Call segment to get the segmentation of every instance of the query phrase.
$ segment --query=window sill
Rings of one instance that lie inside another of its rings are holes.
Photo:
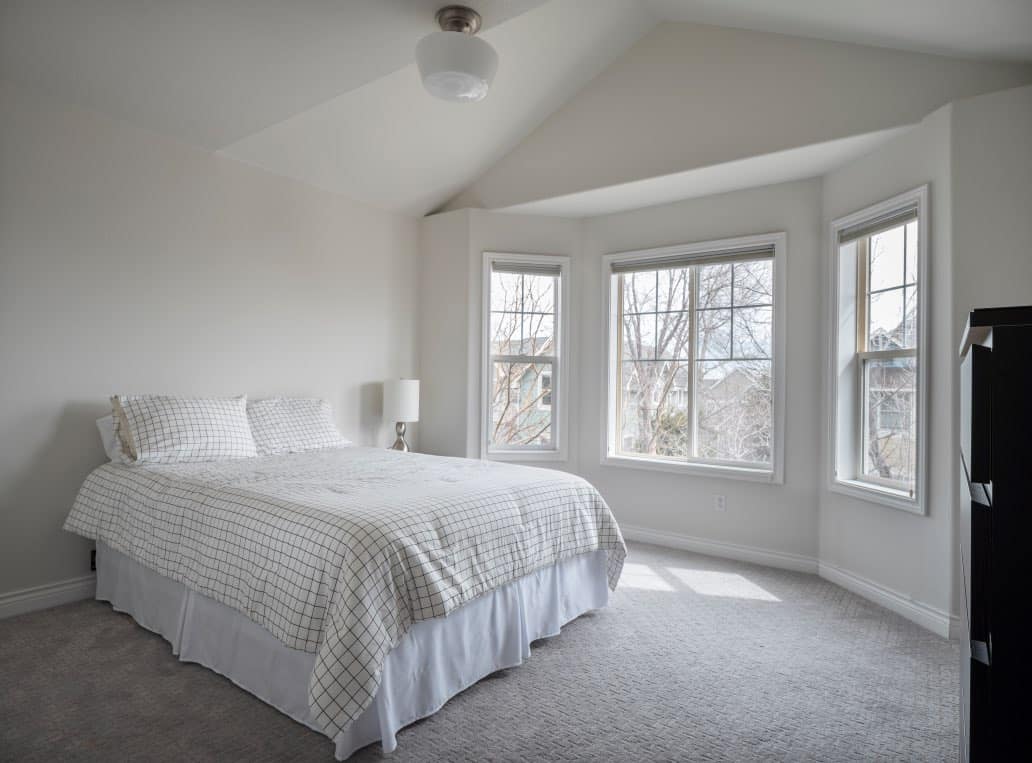
[[[715,478],[740,480],[772,484],[782,484],[783,480],[770,468],[742,467],[694,462],[680,462],[624,456],[605,455],[601,461],[601,465],[650,471],[657,471]]]
[[[914,514],[924,516],[925,512],[924,508],[918,500],[910,496],[908,492],[859,480],[845,480],[833,479],[828,488],[832,492]]]
[[[527,450],[523,451],[488,451],[483,455],[483,459],[490,461],[513,462],[564,462],[567,460],[565,454],[558,450]]]

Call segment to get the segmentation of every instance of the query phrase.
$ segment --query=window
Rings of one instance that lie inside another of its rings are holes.
[[[539,408],[543,410],[551,408],[552,402],[551,377],[551,373],[542,373],[540,377],[540,382],[538,398],[539,402]]]
[[[923,294],[927,268],[926,226],[923,218],[928,189],[922,188],[832,223],[835,271],[833,340],[832,473],[832,489],[923,514],[921,490],[923,405],[925,300]]]
[[[712,473],[722,469],[737,475],[769,480],[780,479],[779,426],[781,392],[777,383],[777,249],[783,248],[784,236],[777,235],[613,255],[606,258],[606,289],[609,301],[609,373],[607,437],[603,459],[605,463]]]
[[[568,258],[543,255],[508,255],[487,253],[485,257],[485,315],[484,430],[482,451],[486,457],[525,459],[563,458],[561,412],[563,368],[562,356]]]

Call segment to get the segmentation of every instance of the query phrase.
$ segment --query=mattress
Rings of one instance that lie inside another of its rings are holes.
[[[449,615],[473,600],[559,562],[598,551],[604,552],[608,585],[616,586],[626,551],[618,526],[600,495],[583,479],[558,471],[364,448],[336,448],[305,453],[211,463],[134,466],[106,464],[87,477],[64,527],[94,539],[157,574],[240,613],[289,648],[315,655],[307,691],[312,723],[332,737],[349,727],[374,702],[387,657],[414,624]]]

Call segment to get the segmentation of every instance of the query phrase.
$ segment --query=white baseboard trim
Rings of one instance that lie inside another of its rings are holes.
[[[673,532],[656,530],[632,525],[620,524],[625,539],[784,569],[814,574],[884,607],[945,638],[959,638],[960,622],[958,617],[907,596],[880,584],[831,564],[800,555],[748,546],[704,539]],[[96,584],[95,575],[91,574],[76,578],[0,594],[0,619],[94,597]]]
[[[963,623],[959,615],[950,615],[949,634],[950,640],[960,640],[964,635]]]
[[[817,560],[807,556],[743,545],[710,540],[668,531],[662,531],[621,523],[620,527],[625,539],[714,556],[738,560],[772,567],[816,574],[818,569]]]
[[[906,595],[849,571],[828,563],[820,562],[818,572],[820,577],[842,587],[890,610],[947,639],[953,637],[959,629],[959,623],[953,624],[959,619],[947,612],[922,602],[917,601]]]
[[[95,593],[96,579],[94,573],[84,576],[0,594],[0,619],[93,597]]]
[[[625,539],[784,569],[814,574],[902,616],[944,638],[958,638],[960,629],[959,618],[852,572],[810,557],[755,547],[710,540],[673,532],[658,530],[620,523]]]

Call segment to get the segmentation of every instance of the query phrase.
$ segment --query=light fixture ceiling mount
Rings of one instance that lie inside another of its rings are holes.
[[[469,7],[458,5],[449,5],[439,9],[435,15],[435,19],[442,31],[448,31],[459,32],[470,35],[476,35],[481,27],[482,21],[479,13]]]
[[[452,101],[480,101],[486,96],[498,67],[498,55],[490,44],[475,36],[481,27],[481,17],[474,9],[465,6],[449,5],[438,10],[434,17],[441,29],[421,39],[416,48],[416,60],[424,86],[433,96]]]

